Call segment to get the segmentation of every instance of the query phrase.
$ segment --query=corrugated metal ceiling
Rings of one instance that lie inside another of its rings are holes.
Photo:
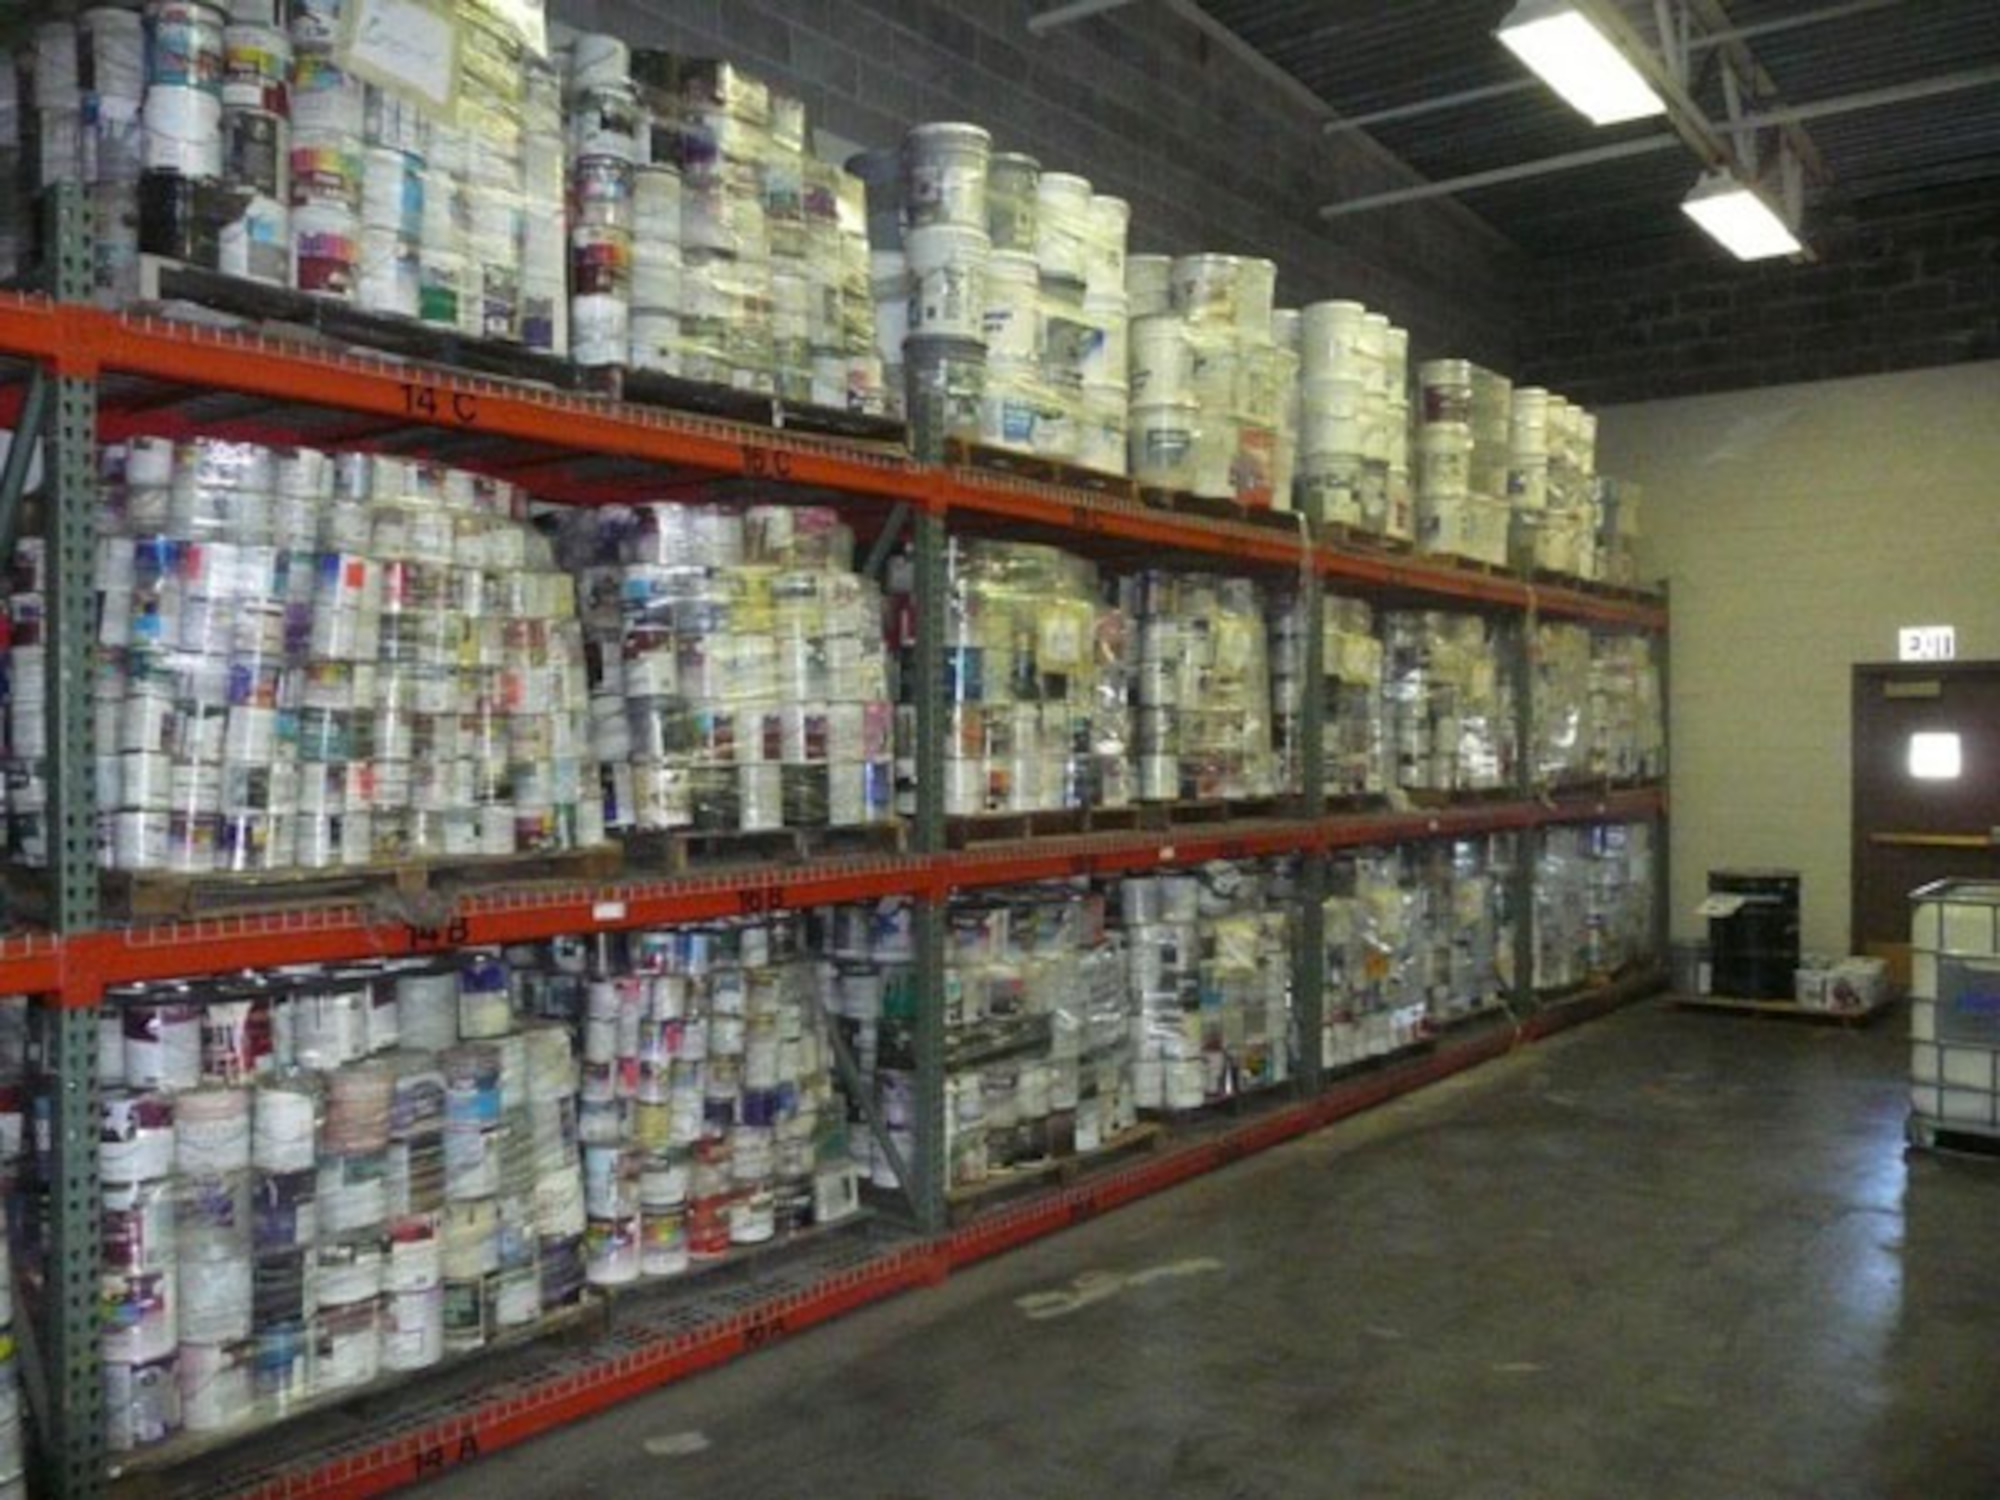
[[[1492,34],[1512,0],[1205,0],[1210,14],[1299,78],[1343,115],[1354,116],[1527,77]],[[1776,101],[1796,105],[2000,63],[2000,0],[1906,0],[1749,38],[1748,44],[1776,87]],[[1805,122],[1832,179],[1815,197],[1848,202],[2000,175],[2000,84]],[[1466,193],[1463,201],[1530,253],[1546,254],[1689,232],[1676,206],[1697,173],[1691,153],[1671,151]],[[1659,120],[1596,129],[1538,84],[1497,97],[1426,115],[1371,125],[1368,132],[1425,177],[1442,179],[1660,133],[1667,127]],[[1731,25],[1752,28],[1828,9],[1831,0],[1721,0]],[[1725,115],[1713,58],[1697,75],[1695,94],[1714,120]],[[1651,0],[1619,0],[1643,35],[1653,35]]]

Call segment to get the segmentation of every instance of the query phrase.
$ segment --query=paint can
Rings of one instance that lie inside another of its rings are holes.
[[[214,1343],[184,1343],[179,1350],[177,1373],[184,1426],[188,1432],[218,1432],[250,1421],[254,1416],[252,1376],[255,1344],[251,1339]]]
[[[1129,409],[1124,389],[1117,386],[1085,385],[1077,426],[1076,461],[1080,466],[1101,473],[1124,475],[1128,468],[1128,433]]]
[[[945,338],[975,340],[982,338],[986,297],[984,282],[991,244],[984,230],[946,223],[911,228],[904,241],[911,282],[909,329],[911,338]]]
[[[1193,491],[1198,476],[1197,459],[1204,412],[1194,401],[1136,404],[1131,408],[1130,466],[1133,477],[1144,487],[1183,491]]]
[[[1025,369],[1038,365],[1042,353],[1043,339],[1038,267],[1032,255],[1014,250],[996,250],[987,260],[984,279],[981,330],[990,366],[1016,365]]]
[[[137,1275],[172,1272],[178,1257],[176,1190],[167,1179],[133,1184],[107,1184],[103,1190],[101,1260],[106,1273]]]
[[[123,1011],[124,1051],[123,1078],[132,1087],[177,1092],[195,1088],[201,1080],[201,1006],[184,999],[153,1003],[128,1002]]]
[[[104,1359],[122,1364],[143,1363],[171,1358],[178,1341],[176,1278],[172,1270],[154,1272],[106,1274],[101,1277],[99,1297]]]
[[[1090,199],[1087,217],[1088,230],[1084,261],[1085,297],[1124,299],[1126,246],[1131,212],[1130,204],[1122,198],[1094,193]]]
[[[250,1168],[252,1151],[251,1109],[252,1091],[244,1087],[197,1088],[178,1097],[176,1111],[176,1169],[183,1174],[235,1173]]]
[[[381,1311],[381,1364],[386,1371],[407,1371],[426,1368],[441,1361],[445,1347],[444,1319],[445,1291],[442,1284],[388,1293],[383,1299]]]
[[[107,1356],[104,1367],[107,1446],[114,1452],[127,1452],[161,1442],[180,1430],[181,1420],[177,1358],[170,1354],[145,1362],[114,1361]]]
[[[100,1144],[100,1173],[106,1183],[152,1182],[169,1176],[174,1168],[176,1145],[174,1099],[168,1095],[120,1089],[104,1092]]]
[[[1035,158],[1019,152],[994,153],[989,159],[987,189],[987,229],[996,251],[1018,252],[1033,256],[1037,248],[1037,234],[1040,164]]]
[[[594,1217],[588,1220],[583,1239],[584,1271],[589,1284],[599,1286],[628,1285],[639,1279],[641,1272],[640,1244],[641,1236],[641,1217],[636,1211],[623,1217]]]
[[[974,230],[984,237],[988,220],[987,187],[991,134],[976,125],[959,123],[936,123],[917,126],[906,135],[902,146],[903,204],[909,229],[951,226]]]
[[[361,1386],[375,1379],[381,1369],[380,1299],[371,1298],[346,1305],[322,1307],[313,1323],[316,1348],[315,1390],[330,1391]]]
[[[146,171],[139,181],[139,247],[144,252],[212,269],[217,264],[219,227],[226,215],[223,190],[213,181],[187,177],[168,171]]]
[[[291,216],[294,275],[296,289],[344,301],[353,298],[362,254],[359,223],[352,211],[340,204],[322,202],[295,204]]]
[[[1042,172],[1037,184],[1036,257],[1043,276],[1084,284],[1089,273],[1092,186],[1087,179],[1072,173]]]
[[[1132,318],[1129,325],[1129,367],[1132,406],[1176,404],[1191,398],[1194,367],[1194,346],[1183,320],[1174,313],[1157,313]]]

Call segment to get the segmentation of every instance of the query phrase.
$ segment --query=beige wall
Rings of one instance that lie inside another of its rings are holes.
[[[1673,934],[1699,937],[1703,925],[1693,914],[1710,868],[1748,864],[1792,865],[1803,873],[1803,943],[1808,950],[1846,951],[1850,900],[1850,667],[1894,659],[1899,625],[1945,623],[1956,626],[1959,658],[2000,660],[2000,362],[1608,408],[1601,415],[1599,468],[1645,486],[1641,569],[1672,584],[1673,636],[1671,689]]]

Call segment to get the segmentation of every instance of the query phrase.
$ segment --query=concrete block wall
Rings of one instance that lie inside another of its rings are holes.
[[[1821,255],[1818,264],[1738,263],[1689,226],[1654,243],[1544,263],[1523,318],[1522,375],[1594,406],[2000,359],[2000,186],[1990,183],[1930,191],[1921,199],[1886,200],[1810,221],[1810,239]]]
[[[1445,202],[1325,224],[1315,214],[1325,202],[1405,184],[1408,174],[1365,139],[1327,139],[1308,111],[1163,5],[1141,4],[1036,37],[1026,28],[1035,0],[552,0],[551,17],[579,29],[606,30],[636,44],[728,58],[804,97],[812,123],[865,146],[894,145],[912,123],[966,119],[992,130],[999,148],[1030,151],[1049,168],[1079,172],[1133,204],[1133,249],[1177,253],[1209,250],[1262,254],[1278,262],[1280,304],[1349,296],[1379,308],[1412,331],[1413,350],[1425,355],[1463,355],[1511,371],[1526,264],[1497,234],[1455,204]]]

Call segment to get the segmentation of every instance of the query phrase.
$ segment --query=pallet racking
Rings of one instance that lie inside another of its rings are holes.
[[[1508,798],[1417,810],[1329,813],[1317,775],[1274,816],[947,848],[942,793],[945,575],[948,537],[968,533],[1052,541],[1103,562],[1187,563],[1290,583],[1313,620],[1328,585],[1386,602],[1474,610],[1504,620],[1521,730],[1533,721],[1528,650],[1537,619],[1554,618],[1665,636],[1665,601],[1629,590],[1545,584],[1423,557],[1328,543],[1301,521],[1278,525],[1167,513],[1114,496],[969,468],[917,463],[896,448],[783,432],[91,306],[90,229],[79,193],[62,188],[47,206],[52,279],[44,294],[0,293],[0,422],[22,435],[0,475],[0,551],[12,548],[33,434],[42,437],[49,574],[50,930],[0,938],[0,991],[35,996],[51,1097],[45,1289],[30,1371],[48,1490],[65,1498],[103,1494],[110,1483],[97,1326],[99,1211],[96,1011],[108,985],[253,967],[429,951],[907,895],[915,898],[919,994],[942,996],[944,906],[955,890],[1281,854],[1301,858],[1292,968],[1300,1053],[1292,1103],[1249,1124],[947,1230],[944,1174],[944,1025],[939,1002],[919,1009],[917,1177],[908,1205],[918,1238],[859,1258],[826,1251],[823,1277],[803,1261],[774,1296],[794,1328],[1239,1157],[1595,1012],[1632,992],[1631,982],[1536,1010],[1528,921],[1516,922],[1514,1030],[1456,1042],[1431,1057],[1327,1088],[1319,1058],[1326,856],[1340,849],[1584,823],[1665,820],[1666,796],[1657,785],[1544,794],[1523,778]],[[91,622],[97,443],[136,434],[210,436],[411,453],[519,481],[551,501],[610,504],[716,484],[840,506],[877,571],[900,538],[913,549],[919,799],[907,853],[462,896],[445,923],[385,923],[359,905],[118,929],[101,922],[92,799]],[[356,1450],[271,1477],[258,1494],[367,1495],[395,1486],[494,1445],[765,1341],[770,1326],[741,1311],[643,1355],[614,1343],[595,1358],[572,1352],[478,1417],[417,1430],[402,1422]],[[1303,764],[1317,765],[1322,741],[1319,694],[1307,692],[1299,726]],[[1515,911],[1532,912],[1533,858],[1515,859]],[[1305,681],[1317,681],[1320,632],[1306,630]]]

